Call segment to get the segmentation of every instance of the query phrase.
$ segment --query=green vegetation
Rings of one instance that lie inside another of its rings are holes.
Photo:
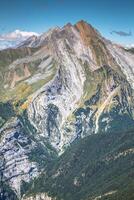
[[[13,107],[10,102],[5,103],[1,103],[0,101],[0,115],[3,119],[7,120],[11,117],[14,116],[14,112]]]
[[[56,64],[54,63],[50,70],[51,70],[49,74],[45,75],[45,71],[44,74],[44,78],[36,81],[30,84],[31,83],[23,82],[26,80],[18,81],[16,84],[14,88],[6,88],[4,89],[1,84],[0,91],[0,101],[4,103],[8,102],[10,100],[12,103],[17,113],[18,112],[23,112],[23,110],[27,109],[27,108],[29,104],[32,100],[32,96],[31,95],[40,88],[51,80],[54,76],[56,72]],[[29,63],[29,68],[31,75],[31,77],[34,76],[35,71],[37,74],[37,66],[41,61],[42,60],[37,60],[37,61]],[[17,73],[23,75],[24,71],[23,72],[22,68],[17,68],[16,71]]]
[[[127,51],[134,54],[134,48],[130,48],[130,49],[125,50]]]
[[[22,58],[26,56],[30,55],[36,51],[38,50],[35,48],[36,49],[32,48],[20,48],[18,49],[8,49],[0,51],[0,84],[3,84],[3,79],[5,74],[8,70],[8,66],[14,61],[17,59]]]
[[[13,71],[13,70],[9,70],[9,65],[14,61],[18,59],[24,58],[25,57],[31,55],[39,49],[37,48],[18,48],[16,49],[8,49],[1,51],[0,52],[0,101],[5,102],[11,99],[12,98],[14,98],[14,94],[18,92],[19,91],[15,91],[19,88],[11,89],[13,88],[10,88],[11,83],[13,78],[14,72],[15,71],[18,76],[24,76],[24,70],[23,66],[18,67]],[[38,64],[40,64],[41,60],[36,60],[38,61],[31,62],[28,67],[30,71],[31,74],[33,75],[33,74],[37,69]],[[17,88],[19,83],[20,84],[19,80],[17,86]]]
[[[133,170],[134,166],[134,152],[132,152],[125,154],[126,150],[133,149],[134,134],[133,130],[129,132],[124,132],[108,134],[103,134],[93,135],[78,141],[74,142],[58,160],[54,161],[48,165],[44,173],[31,185],[29,190],[26,194],[35,194],[41,192],[47,192],[50,196],[57,197],[57,200],[62,200],[60,199],[69,200],[91,200],[97,196],[102,195],[111,191],[118,191],[110,197],[104,197],[101,199],[117,200],[115,199],[124,200],[133,200],[133,196],[134,176]],[[120,157],[120,153],[122,153]]]
[[[14,191],[12,191],[8,185],[2,182],[2,180],[0,180],[0,200],[18,200],[18,199]]]
[[[0,102],[0,127],[9,119],[14,116],[15,116],[15,112],[11,103],[12,102],[8,102],[4,103]]]
[[[1,116],[0,118],[0,127],[2,127],[5,122],[5,121]]]
[[[126,82],[126,86],[128,86],[127,82],[125,80],[123,75],[120,71],[112,69],[112,68],[107,65],[103,65],[101,68],[97,69],[94,71],[91,70],[90,67],[86,61],[83,67],[84,67],[86,78],[86,80],[84,84],[84,94],[81,100],[81,102],[80,106],[82,106],[84,102],[84,101],[88,100],[94,96],[99,89],[100,96],[99,99],[100,101],[102,96],[103,97],[105,94],[108,86],[110,89],[111,85],[111,79],[113,79],[114,84],[115,82],[115,87],[119,86],[120,85],[125,82]],[[98,102],[98,107],[100,103],[101,102]],[[83,63],[80,60],[81,64]]]
[[[24,57],[30,55],[38,50],[38,48],[30,48],[24,47],[26,48],[9,49],[7,49],[0,51],[0,64],[1,68],[3,65],[3,67],[8,65],[10,64],[17,59],[23,58]]]
[[[53,147],[44,139],[40,137],[39,133],[37,131],[30,122],[28,118],[27,112],[25,109],[22,114],[18,116],[20,120],[23,125],[22,127],[23,131],[29,138],[29,142],[32,141],[33,141],[37,144],[36,145],[35,147],[31,149],[30,153],[28,154],[29,158],[29,160],[33,162],[37,162],[39,167],[43,168],[48,163],[52,160],[56,158],[57,157],[57,153]]]

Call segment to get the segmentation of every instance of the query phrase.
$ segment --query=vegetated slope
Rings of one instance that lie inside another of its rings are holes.
[[[46,193],[52,198],[56,197],[57,200],[95,200],[100,199],[117,200],[115,199],[124,200],[132,200],[134,197],[133,189],[134,185],[134,175],[133,171],[134,165],[134,130],[128,132],[120,132],[109,134],[105,134],[101,133],[96,135],[89,136],[81,140],[78,140],[72,144],[60,158],[56,162],[52,162],[40,177],[31,184],[30,189],[26,196],[33,196],[42,193]]]

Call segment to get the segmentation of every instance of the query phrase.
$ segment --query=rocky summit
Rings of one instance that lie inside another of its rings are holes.
[[[0,51],[0,196],[0,200],[91,200],[106,199],[113,200],[117,199],[124,200],[129,200],[134,199],[132,189],[134,186],[134,175],[132,169],[134,166],[134,147],[133,143],[134,139],[134,55],[133,50],[128,50],[104,38],[96,29],[83,20],[74,25],[69,23],[62,28],[56,27],[41,35],[37,36],[31,36],[13,49],[8,48]],[[124,196],[129,193],[130,196]]]

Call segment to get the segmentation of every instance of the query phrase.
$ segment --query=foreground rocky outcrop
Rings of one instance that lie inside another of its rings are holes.
[[[20,121],[15,118],[9,121],[0,131],[1,135],[1,141],[0,145],[1,153],[1,166],[0,170],[2,173],[2,181],[6,182],[10,183],[9,184],[17,193],[20,197],[20,186],[22,181],[29,182],[32,178],[37,177],[39,173],[37,168],[37,164],[34,162],[30,162],[28,158],[28,153],[32,151],[33,146],[35,145],[33,141],[28,138],[23,131]]]

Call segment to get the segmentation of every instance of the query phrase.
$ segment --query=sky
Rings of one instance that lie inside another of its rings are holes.
[[[13,31],[17,29],[28,31],[32,31],[40,33],[44,32],[53,27],[58,26],[63,27],[66,23],[70,22],[73,24],[82,19],[93,25],[93,26],[99,30],[102,35],[111,40],[115,42],[127,45],[134,44],[134,0],[0,0],[0,34],[4,34],[4,33]]]

